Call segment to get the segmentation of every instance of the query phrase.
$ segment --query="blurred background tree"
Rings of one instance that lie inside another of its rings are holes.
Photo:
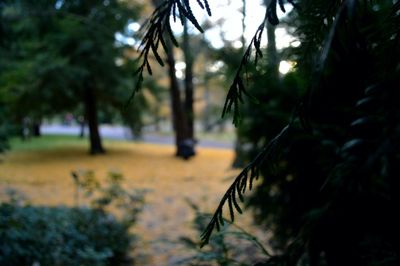
[[[2,6],[2,21],[3,31],[6,38],[3,42],[3,48],[8,56],[2,58],[3,68],[1,72],[2,90],[15,123],[22,125],[28,122],[38,126],[43,118],[64,112],[72,112],[80,107],[84,118],[89,128],[90,154],[104,153],[99,132],[98,106],[101,105],[103,112],[108,108],[121,113],[125,121],[131,121],[133,115],[127,113],[139,113],[146,106],[142,104],[139,108],[129,104],[128,110],[124,110],[125,103],[129,97],[133,80],[130,76],[135,66],[125,54],[128,46],[124,39],[117,42],[114,34],[118,33],[127,39],[129,34],[127,27],[137,19],[140,11],[140,4],[128,4],[118,1],[73,1],[42,1],[33,3],[29,1],[5,1]],[[131,127],[138,127],[130,122]]]
[[[90,153],[95,154],[104,152],[99,131],[99,123],[122,123],[131,129],[135,137],[140,137],[143,128],[166,129],[170,124],[175,131],[177,154],[181,156],[183,147],[189,157],[195,154],[195,143],[196,117],[212,121],[205,127],[208,130],[221,123],[216,110],[223,92],[222,85],[214,81],[222,78],[213,70],[214,62],[209,62],[206,54],[210,49],[209,40],[200,36],[189,23],[186,23],[177,39],[185,49],[174,51],[174,68],[169,75],[177,85],[172,94],[168,95],[168,74],[154,67],[155,77],[144,81],[143,87],[146,92],[139,95],[127,104],[134,82],[133,72],[136,67],[137,50],[139,43],[138,37],[139,25],[144,21],[143,14],[147,14],[152,4],[139,1],[102,1],[79,2],[53,1],[32,2],[26,1],[3,1],[1,6],[2,10],[2,51],[4,55],[1,60],[2,66],[0,77],[2,98],[9,113],[10,121],[6,124],[13,125],[14,131],[22,136],[40,135],[40,125],[51,118],[64,116],[60,121],[70,124],[70,118],[81,126],[81,136],[83,136],[85,125],[89,126]],[[210,24],[204,28],[210,28],[214,25]],[[157,60],[152,56],[151,61]]]

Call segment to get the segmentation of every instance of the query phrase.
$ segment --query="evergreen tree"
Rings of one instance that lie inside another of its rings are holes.
[[[203,244],[207,243],[214,229],[219,229],[224,223],[222,216],[224,206],[229,210],[232,221],[236,212],[242,213],[238,200],[243,200],[244,191],[252,188],[253,181],[261,176],[262,180],[252,200],[252,205],[258,206],[259,218],[274,229],[276,242],[274,246],[278,252],[258,265],[399,265],[399,219],[396,214],[399,191],[399,125],[400,111],[396,100],[400,74],[399,55],[400,1],[361,1],[353,0],[337,1],[303,0],[296,1],[272,0],[266,10],[266,17],[256,33],[245,53],[229,91],[223,113],[233,112],[234,123],[238,124],[240,120],[240,103],[248,92],[243,82],[244,68],[252,64],[253,50],[257,61],[263,54],[260,42],[266,23],[274,25],[279,23],[276,11],[280,7],[284,12],[286,2],[295,6],[293,21],[302,45],[290,55],[298,62],[295,80],[287,85],[302,94],[301,99],[292,106],[294,110],[286,126],[278,132],[265,131],[265,138],[260,140],[259,152],[238,176],[223,197],[203,236]],[[147,43],[152,43],[155,54],[159,43],[164,43],[160,33],[169,29],[169,15],[175,16],[175,9],[182,16],[186,17],[201,31],[199,24],[193,15],[188,1],[169,0],[152,17],[163,18],[165,27],[150,28]],[[261,92],[260,105],[263,113],[270,111],[273,91],[280,97],[281,90],[270,90],[269,81],[265,86],[266,93]],[[287,115],[289,108],[284,102],[280,108]],[[197,2],[209,12],[207,1]],[[262,95],[269,96],[271,100],[263,99]],[[277,120],[281,124],[286,115]],[[248,126],[254,132],[257,127]],[[170,30],[170,38],[174,38]],[[256,91],[255,97],[260,97]]]
[[[135,11],[119,1],[58,1],[44,0],[42,1],[7,1],[3,4],[2,21],[9,41],[8,52],[9,56],[1,59],[7,67],[1,72],[1,80],[4,84],[1,88],[1,94],[8,95],[8,105],[17,122],[21,123],[25,117],[35,118],[39,119],[43,117],[67,111],[72,112],[82,105],[84,112],[85,120],[89,127],[90,153],[95,154],[104,152],[98,128],[98,106],[118,106],[122,110],[129,95],[129,73],[126,68],[132,67],[132,63],[121,66],[115,63],[118,58],[124,58],[124,51],[127,46],[122,43],[116,44],[115,35],[118,31],[123,33],[130,20],[137,16],[139,9],[137,4]]]

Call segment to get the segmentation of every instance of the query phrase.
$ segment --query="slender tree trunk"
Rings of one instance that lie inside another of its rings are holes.
[[[31,125],[31,121],[29,117],[24,117],[20,119],[21,123],[20,132],[22,141],[23,140],[29,140],[29,139],[31,135],[32,126]]]
[[[32,135],[35,137],[40,137],[41,135],[40,127],[40,123],[38,122],[34,122],[32,126]]]
[[[204,86],[204,99],[203,97],[205,104],[203,114],[203,122],[202,120],[203,126],[203,131],[206,132],[210,132],[212,128],[211,121],[211,104],[210,93],[209,84],[210,76],[208,72],[207,65],[208,64],[204,64],[204,78],[203,82]],[[207,43],[204,35],[202,35],[202,38],[201,45],[207,46]],[[204,53],[205,58],[208,58],[209,54],[208,53],[208,49],[204,50],[205,55]]]
[[[273,25],[269,23],[268,22],[266,26],[267,32],[267,57],[269,70],[274,72],[270,74],[276,76],[274,77],[278,78],[279,62],[279,57],[277,52],[276,43],[276,37],[275,32],[276,26]],[[271,0],[264,0],[266,7],[270,4]]]
[[[236,133],[235,148],[234,146],[235,152],[235,157],[232,164],[232,167],[237,168],[245,167],[244,166],[244,156],[245,158],[243,147],[244,144],[242,139],[241,139],[237,129],[236,128]],[[242,0],[242,6],[243,4],[242,11],[242,30],[241,41],[242,45],[241,49],[241,53],[243,57],[243,55],[246,49],[246,43],[245,34],[246,26],[245,22],[246,14],[246,0]]]
[[[241,38],[242,48],[242,52],[244,52],[246,48],[246,42],[244,32],[245,34],[246,27],[245,23],[246,13],[247,12],[246,7],[246,0],[242,0],[242,6],[243,4],[242,11],[242,33]]]
[[[84,138],[85,133],[85,129],[86,121],[84,117],[85,116],[79,116],[78,119],[78,121],[80,129],[79,138]]]
[[[41,123],[41,119],[35,118],[37,119],[33,119],[32,126],[32,136],[35,137],[40,137],[41,135],[40,127]]]
[[[170,92],[171,102],[172,118],[175,135],[176,152],[176,156],[186,159],[190,157],[195,155],[194,144],[188,133],[188,129],[187,116],[186,117],[184,106],[181,98],[178,80],[176,76],[175,70],[175,59],[173,49],[173,45],[169,38],[170,37],[165,37],[168,50],[166,53],[167,55],[168,72],[170,80]],[[162,0],[152,0],[154,6],[157,7],[162,3]]]
[[[168,47],[167,55],[168,71],[170,79],[170,93],[171,101],[172,117],[175,134],[176,156],[185,158],[186,159],[194,155],[194,150],[193,145],[190,145],[190,137],[188,133],[187,119],[181,99],[178,80],[175,73],[175,60],[173,52],[173,47],[170,41],[166,44],[170,47]]]
[[[204,116],[203,123],[203,128],[204,132],[211,132],[212,127],[211,124],[210,120],[211,112],[210,96],[209,85],[209,79],[208,74],[209,73],[205,72],[204,83],[204,98],[205,104],[203,118]]]
[[[194,59],[193,54],[190,49],[190,37],[188,31],[188,23],[186,18],[184,21],[183,44],[183,50],[185,61],[185,66],[186,64],[185,71],[185,110],[187,118],[188,136],[190,139],[194,140],[194,118],[193,99],[194,95],[193,72],[193,67]]]
[[[105,152],[102,146],[101,140],[99,132],[97,113],[97,108],[95,91],[91,85],[87,85],[85,89],[84,96],[85,114],[89,129],[90,149],[90,154],[101,154]]]

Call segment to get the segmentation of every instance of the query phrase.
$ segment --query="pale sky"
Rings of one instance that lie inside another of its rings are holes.
[[[206,11],[201,9],[195,0],[190,0],[192,9],[196,17],[201,25],[204,21],[208,21],[215,26],[205,32],[205,38],[216,48],[223,48],[223,42],[221,37],[228,41],[232,42],[238,49],[241,45],[240,39],[242,34],[242,0],[227,0],[209,1],[212,14],[210,18],[206,13]],[[246,26],[244,35],[248,45],[265,15],[265,7],[262,0],[246,0],[246,14],[245,22]],[[283,28],[278,27],[275,32],[276,36],[276,44],[278,49],[293,46],[297,46],[301,43],[297,41]],[[127,38],[118,32],[116,36],[117,41],[128,43],[130,45],[135,45],[135,39],[131,38]],[[171,22],[174,32],[178,35],[182,34],[183,29],[179,21],[174,23],[171,17]],[[135,31],[139,30],[140,25],[137,23],[133,23],[128,26],[129,30]],[[262,45],[266,45],[266,33],[264,32],[262,40]],[[292,5],[284,5],[288,13],[292,10]],[[278,17],[281,18],[285,16],[278,7]],[[193,27],[190,29],[194,32],[199,32]],[[284,66],[289,67],[283,60]],[[281,71],[282,73],[288,71]]]
[[[206,21],[208,21],[215,26],[205,32],[205,38],[216,48],[222,48],[223,46],[222,35],[225,40],[232,42],[237,47],[241,45],[240,40],[242,33],[242,0],[229,0],[209,1],[210,7],[213,15],[210,18],[198,5],[196,1],[192,0],[191,3],[193,11],[200,24]],[[245,21],[246,27],[244,35],[248,45],[248,43],[254,35],[258,27],[262,21],[265,15],[265,8],[261,0],[246,0],[246,16]],[[294,39],[288,34],[284,28],[276,28],[277,48],[280,49],[289,46]],[[135,45],[135,40],[132,38],[127,38],[120,33],[116,33],[116,37],[117,41],[125,42],[131,45]],[[174,31],[177,35],[181,34],[183,30],[179,21],[174,23],[171,17],[171,23]],[[141,27],[138,23],[131,23],[128,27],[129,30],[136,31]],[[292,8],[291,4],[284,7],[286,7],[287,12],[291,12]],[[285,15],[278,9],[278,17],[282,17]],[[263,44],[266,45],[266,38],[263,38]],[[197,32],[196,28],[192,27],[192,31]]]
[[[206,38],[211,41],[212,45],[217,48],[222,48],[223,43],[220,37],[223,36],[228,41],[239,41],[242,34],[242,0],[220,0],[218,1],[209,1],[212,13],[213,13],[211,17],[206,16],[204,11],[200,9],[195,1],[193,1],[193,10],[197,17],[201,18],[203,20],[207,20],[216,24],[217,21],[222,20],[222,25],[214,27],[205,33]],[[258,27],[262,21],[265,15],[265,8],[262,1],[258,0],[246,0],[246,16],[245,21],[246,27],[244,36],[248,43],[254,35]],[[278,49],[289,46],[289,44],[293,39],[289,37],[284,29],[281,28],[276,31]],[[284,15],[278,7],[278,17],[283,17]],[[292,10],[291,6],[287,4],[286,8],[288,13]],[[264,38],[264,45],[266,42],[266,38]],[[241,45],[238,42],[236,46]]]
[[[242,10],[243,0],[218,0],[220,1],[210,2],[210,6],[213,13],[211,17],[206,16],[204,11],[199,8],[195,2],[192,8],[197,18],[201,18],[200,21],[207,20],[218,26],[215,26],[205,32],[205,36],[215,48],[222,48],[223,46],[222,35],[225,40],[233,42],[233,45],[238,48],[242,45],[240,41],[243,32],[242,25]],[[246,45],[248,45],[265,16],[266,9],[261,0],[246,0],[245,35]],[[288,34],[285,28],[277,27],[275,31],[277,50],[291,46],[296,46],[300,45],[300,42],[295,40],[292,36]],[[285,74],[292,70],[295,64],[294,62],[280,61],[279,70],[282,74]],[[281,18],[287,15],[278,8],[278,17]],[[265,31],[262,38],[262,45],[266,45],[267,43]],[[290,5],[285,5],[286,11],[289,12],[294,8]],[[222,21],[222,23],[217,23],[218,21]]]

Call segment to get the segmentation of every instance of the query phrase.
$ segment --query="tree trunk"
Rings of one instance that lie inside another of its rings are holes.
[[[245,19],[247,14],[245,13],[247,12],[246,7],[246,0],[242,0],[242,6],[243,4],[242,11],[242,33],[241,38],[242,48],[241,48],[243,53],[246,49],[245,31],[246,31]]]
[[[194,61],[193,54],[190,49],[190,37],[188,31],[188,24],[187,19],[184,20],[183,43],[183,50],[185,61],[185,66],[186,64],[185,71],[185,110],[187,118],[187,123],[188,137],[194,141],[194,120],[193,99],[194,95],[193,72],[193,63]]]
[[[168,72],[170,80],[170,92],[171,102],[172,118],[173,126],[175,133],[176,156],[186,159],[190,157],[195,155],[194,146],[194,142],[190,137],[188,133],[188,126],[187,119],[181,97],[180,93],[178,80],[176,76],[175,70],[175,59],[173,49],[173,45],[169,37],[165,37],[168,50],[167,52],[166,50],[168,68]],[[152,0],[154,6],[157,7],[162,3],[162,0]]]
[[[210,122],[211,110],[210,97],[209,84],[208,75],[206,72],[204,80],[204,98],[205,104],[203,117],[203,131],[206,132],[211,132],[212,128],[211,121]]]
[[[41,124],[39,120],[34,120],[32,126],[32,133],[33,137],[39,137],[41,136],[40,125]]]
[[[194,150],[194,146],[188,133],[187,118],[183,106],[180,93],[178,80],[175,73],[175,60],[173,52],[173,47],[170,41],[167,41],[168,48],[167,55],[168,71],[170,79],[170,93],[171,101],[172,117],[175,134],[176,156],[181,157],[187,159],[195,154]]]
[[[275,32],[276,26],[275,26],[268,22],[266,26],[267,32],[267,57],[269,70],[274,72],[270,74],[275,76],[278,80],[279,66],[279,56],[277,52],[276,43],[276,37]],[[270,4],[271,0],[264,0],[266,7]]]
[[[101,140],[98,127],[97,109],[95,92],[91,84],[85,88],[84,96],[84,100],[86,120],[88,124],[89,129],[90,149],[90,154],[101,154],[105,152],[102,146]]]
[[[29,139],[31,136],[31,129],[32,131],[31,121],[29,117],[23,117],[21,120],[21,125],[20,129],[21,139],[24,140],[29,140]]]
[[[84,116],[79,116],[78,119],[78,121],[80,129],[79,138],[84,138],[85,132],[85,128],[86,122]]]

